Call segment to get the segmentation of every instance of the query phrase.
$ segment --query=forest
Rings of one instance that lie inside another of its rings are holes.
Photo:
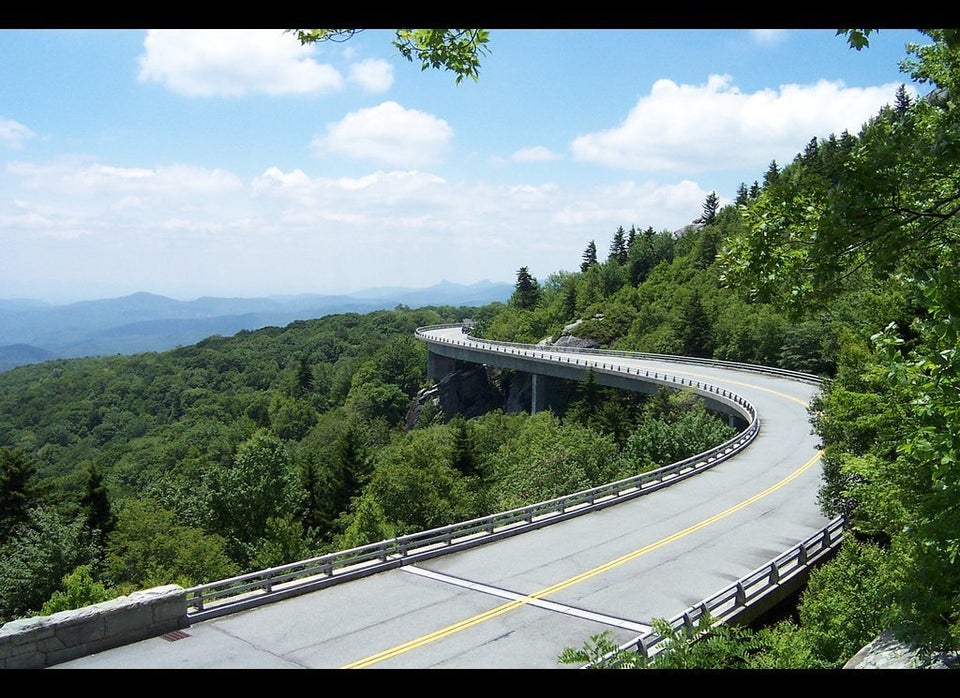
[[[668,464],[728,439],[732,429],[686,392],[630,395],[586,383],[569,385],[561,408],[534,414],[510,407],[511,374],[487,370],[489,399],[483,410],[446,415],[432,396],[426,376],[426,348],[412,336],[417,326],[473,319],[475,335],[495,340],[534,343],[571,334],[604,348],[724,359],[816,373],[826,380],[810,409],[811,425],[824,447],[821,510],[846,517],[843,549],[814,574],[790,616],[760,629],[720,628],[706,639],[659,655],[651,668],[837,668],[884,629],[925,650],[960,648],[960,352],[960,288],[954,276],[960,189],[959,47],[952,32],[928,30],[929,43],[911,46],[900,68],[931,91],[912,101],[904,89],[857,132],[815,137],[789,164],[774,163],[726,207],[711,193],[692,225],[674,232],[628,222],[571,251],[571,268],[537,280],[519,259],[516,287],[510,301],[477,307],[424,307],[332,315],[203,341],[167,352],[50,361],[0,372],[0,622],[82,606],[159,584],[192,585],[547,499]],[[601,635],[566,653],[567,661],[588,659],[608,648]]]

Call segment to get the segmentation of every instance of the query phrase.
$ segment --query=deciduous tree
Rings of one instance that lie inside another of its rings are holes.
[[[482,58],[488,52],[489,32],[484,29],[396,29],[392,44],[408,62],[420,61],[422,71],[431,68],[453,72],[458,85],[465,77],[477,82]],[[337,42],[349,40],[363,29],[295,29],[287,31],[293,32],[302,45],[326,41]]]

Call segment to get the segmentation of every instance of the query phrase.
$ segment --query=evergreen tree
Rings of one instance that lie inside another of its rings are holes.
[[[89,531],[98,531],[100,540],[103,541],[108,534],[113,531],[115,524],[115,517],[111,508],[106,487],[103,481],[104,476],[103,468],[97,465],[91,465],[88,471],[85,490],[80,502],[81,508],[84,513],[86,524]]]
[[[465,475],[471,475],[476,474],[476,460],[474,456],[467,425],[467,420],[462,415],[458,414],[450,423],[454,433],[454,445],[453,466],[458,470]]]
[[[911,105],[911,100],[909,95],[906,90],[905,85],[901,84],[896,92],[894,111],[898,116],[903,117],[909,109]]]
[[[589,368],[583,381],[579,382],[576,387],[576,396],[568,412],[568,418],[576,421],[586,426],[593,426],[598,415],[602,401],[600,387],[596,382],[594,371]]]
[[[299,514],[307,533],[315,535],[324,535],[329,531],[332,522],[326,515],[321,496],[322,492],[322,483],[317,463],[312,460],[302,464],[298,471],[298,479],[301,492],[299,506]]]
[[[748,203],[749,199],[749,192],[747,187],[745,183],[741,182],[738,188],[735,200],[735,204],[738,206],[744,206]]]
[[[613,236],[609,250],[608,261],[614,261],[619,264],[625,263],[627,259],[627,253],[626,234],[624,229],[621,225],[617,230]]]
[[[8,538],[16,526],[29,520],[28,511],[35,497],[34,482],[36,474],[36,464],[18,451],[5,448],[0,453],[0,546]]]
[[[581,268],[581,272],[585,272],[591,267],[598,263],[596,246],[595,241],[591,240],[582,256]]]
[[[682,339],[682,355],[696,357],[711,357],[713,350],[713,328],[711,319],[703,305],[700,293],[695,291],[681,305],[679,309],[678,326],[678,336]]]
[[[764,186],[768,186],[776,183],[779,178],[780,170],[775,160],[773,160],[769,165],[764,175]]]
[[[713,191],[707,196],[703,206],[703,214],[696,221],[705,225],[712,223],[715,218],[719,207],[719,198],[715,191]]]
[[[353,425],[349,425],[338,439],[336,446],[336,462],[332,464],[332,469],[327,471],[328,483],[325,489],[329,498],[329,517],[331,521],[349,510],[351,499],[361,494],[361,490],[367,479],[368,470],[367,461],[357,428]]]
[[[308,357],[303,356],[299,360],[297,372],[297,391],[295,397],[300,397],[308,393],[312,390],[314,383],[314,378]]]
[[[531,310],[536,307],[540,299],[541,292],[538,281],[530,273],[528,267],[524,266],[518,270],[515,291],[511,300],[516,307],[522,310]]]

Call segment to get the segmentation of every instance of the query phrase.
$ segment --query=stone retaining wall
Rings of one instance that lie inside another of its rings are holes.
[[[0,627],[0,669],[40,669],[73,659],[188,627],[186,591],[175,584],[137,592],[83,608],[11,621]]]

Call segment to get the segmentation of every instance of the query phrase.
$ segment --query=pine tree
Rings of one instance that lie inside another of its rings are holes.
[[[906,90],[905,85],[901,84],[896,93],[894,110],[896,114],[901,117],[905,115],[911,105],[911,100],[909,95]]]
[[[540,298],[540,289],[538,281],[530,274],[528,267],[524,266],[518,270],[515,291],[511,300],[516,307],[523,310],[533,310],[537,305]]]
[[[595,265],[598,263],[597,256],[597,250],[595,242],[591,240],[582,256],[581,269],[582,272],[586,272],[590,267]]]
[[[613,236],[609,250],[608,261],[614,261],[620,264],[626,263],[627,255],[626,234],[624,229],[621,225],[617,230]]]
[[[710,223],[715,219],[717,211],[719,207],[719,198],[715,191],[713,191],[707,196],[703,206],[703,215],[695,221],[706,225]]]
[[[772,160],[768,168],[764,175],[764,186],[775,184],[779,177],[780,171],[775,160]]]
[[[738,206],[744,206],[748,203],[749,199],[749,192],[746,184],[741,182],[737,190],[737,196],[736,194],[735,204]]]

